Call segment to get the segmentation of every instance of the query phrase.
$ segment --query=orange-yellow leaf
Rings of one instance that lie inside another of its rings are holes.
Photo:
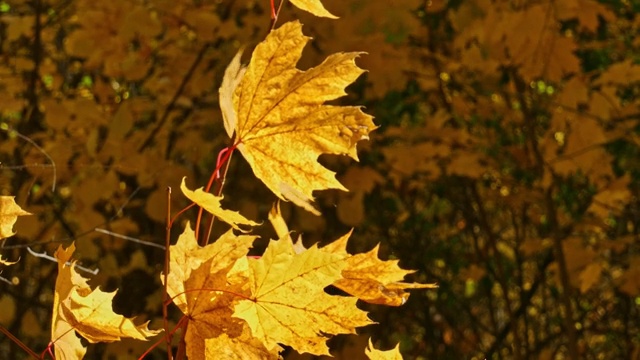
[[[291,3],[297,7],[314,15],[321,17],[326,17],[334,19],[337,19],[338,17],[332,14],[325,9],[320,0],[290,0]]]
[[[226,283],[226,271],[240,258],[246,256],[256,237],[247,235],[235,236],[230,230],[213,243],[202,248],[198,244],[193,231],[188,222],[184,230],[175,245],[170,246],[170,257],[169,272],[167,280],[167,289],[175,304],[186,314],[196,318],[202,311],[201,306],[208,307],[206,303],[197,300],[203,296],[195,289],[201,289],[204,283],[219,282],[216,278],[221,277]]]
[[[399,350],[399,343],[395,348],[391,350],[385,351],[378,350],[373,347],[373,344],[370,338],[369,343],[367,350],[365,348],[365,353],[370,360],[403,360],[402,356]]]
[[[256,226],[260,224],[247,219],[237,212],[229,210],[222,209],[221,204],[223,197],[219,197],[205,191],[201,188],[194,191],[189,190],[186,186],[185,181],[186,177],[182,179],[181,189],[185,196],[221,220],[231,225],[234,229],[241,230],[238,225]]]
[[[61,246],[54,255],[58,261],[58,276],[56,281],[52,322],[52,341],[55,346],[55,355],[57,359],[81,359],[86,352],[75,332],[78,333],[90,342],[108,342],[117,341],[124,337],[144,340],[160,332],[156,330],[148,330],[147,323],[140,325],[135,325],[132,320],[112,312],[112,301],[115,293],[106,293],[97,289],[93,290],[87,285],[87,280],[76,272],[74,265],[68,264],[75,249],[73,244],[65,250]]]
[[[23,210],[20,206],[16,204],[13,196],[0,196],[0,239],[6,238],[14,235],[13,227],[16,221],[18,216],[31,215],[31,214]]]
[[[379,245],[367,253],[350,255],[345,251],[350,232],[332,243],[320,249],[338,255],[345,263],[341,278],[332,284],[333,285],[362,300],[370,303],[397,306],[403,305],[407,300],[409,296],[407,289],[430,288],[437,288],[436,284],[406,283],[402,281],[406,275],[413,273],[415,271],[401,269],[398,265],[398,260],[383,261],[378,258]]]
[[[297,70],[296,65],[309,38],[302,34],[300,22],[288,22],[270,33],[266,39],[256,47],[246,71],[233,95],[233,103],[237,119],[235,130],[237,147],[249,163],[257,177],[262,180],[269,189],[281,199],[292,201],[297,205],[317,214],[311,203],[313,191],[332,188],[346,190],[335,178],[335,174],[318,163],[318,157],[322,154],[337,154],[348,155],[357,161],[356,142],[368,138],[368,133],[375,128],[371,116],[364,114],[359,107],[347,107],[323,105],[327,101],[333,100],[346,94],[344,89],[364,72],[354,64],[358,53],[340,53],[331,55],[320,65],[305,71]]]
[[[277,241],[271,241],[262,257],[258,259],[240,259],[237,264],[248,263],[250,298],[239,302],[235,307],[234,316],[245,320],[250,326],[253,336],[260,340],[269,348],[278,343],[289,345],[298,351],[314,354],[329,354],[324,334],[355,333],[355,328],[371,324],[365,313],[357,308],[355,298],[329,295],[323,289],[339,279],[344,264],[339,255],[321,251],[315,246],[300,254],[295,253],[291,239],[286,237]]]
[[[240,272],[230,276],[229,271],[237,260],[245,257],[255,238],[247,235],[237,236],[230,230],[211,244],[201,248],[197,243],[194,233],[188,224],[175,245],[171,246],[170,259],[170,269],[167,280],[167,290],[174,302],[189,319],[185,340],[187,345],[187,356],[192,359],[209,358],[206,354],[211,351],[211,345],[207,345],[207,341],[213,339],[210,343],[220,347],[217,351],[223,354],[238,346],[252,344],[254,353],[277,353],[279,346],[271,350],[253,346],[255,343],[244,335],[244,324],[241,320],[232,318],[233,305],[243,297],[248,295],[246,289],[246,280]]]
[[[75,245],[73,244],[66,249],[59,247],[55,254],[56,259],[58,259],[58,275],[56,281],[54,296],[54,302],[52,318],[52,332],[51,336],[55,351],[55,357],[63,359],[82,359],[87,350],[82,344],[80,338],[75,334],[73,326],[66,318],[64,311],[63,304],[70,296],[73,289],[77,287],[82,288],[89,288],[86,279],[79,275],[68,262],[75,249]]]

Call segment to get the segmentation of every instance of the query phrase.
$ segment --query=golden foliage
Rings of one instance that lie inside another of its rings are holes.
[[[187,353],[190,358],[200,358],[208,354],[231,358],[235,354],[245,354],[261,358],[277,358],[280,343],[288,345],[301,352],[329,355],[326,334],[355,333],[355,329],[372,323],[363,311],[356,308],[356,298],[328,295],[323,289],[332,284],[336,285],[348,274],[358,274],[364,267],[350,264],[351,256],[345,253],[315,246],[298,252],[288,235],[270,243],[264,254],[257,259],[245,257],[255,236],[236,236],[228,232],[211,244],[204,247],[198,245],[189,224],[172,249],[167,284],[168,292],[174,302],[188,318],[186,337]],[[387,280],[391,281],[409,272],[398,269],[381,281],[391,288],[397,289],[399,294],[387,295],[388,301],[381,301],[372,296],[380,287],[380,282],[348,280],[344,288],[353,292],[365,301],[396,305],[404,299],[402,291],[407,288],[424,288],[433,286],[418,284],[386,284]],[[372,276],[379,275],[384,266],[394,266],[377,261],[377,272]],[[275,213],[272,220],[280,216]]]
[[[333,283],[333,285],[350,294],[366,302],[391,306],[401,306],[408,300],[409,294],[406,289],[431,288],[438,288],[435,284],[402,283],[405,276],[414,272],[398,268],[398,260],[381,261],[378,257],[379,245],[367,253],[352,255],[348,254],[346,250],[347,242],[351,234],[349,233],[321,249],[327,252],[338,255],[345,263],[340,279]]]
[[[329,353],[325,343],[327,339],[322,334],[356,333],[354,328],[371,324],[366,314],[355,306],[357,299],[325,294],[324,288],[339,279],[343,268],[339,255],[321,251],[315,246],[302,253],[297,254],[290,239],[286,238],[271,242],[261,259],[243,259],[239,265],[248,274],[249,288],[249,297],[245,300],[241,300],[235,307],[234,316],[245,320],[249,325],[254,336],[261,340],[268,347],[274,347],[278,341],[289,345],[298,351],[321,355]]]
[[[237,119],[229,123],[234,124],[237,147],[251,166],[254,172],[275,195],[284,200],[289,200],[311,212],[318,213],[311,204],[313,191],[325,189],[345,189],[335,178],[334,174],[316,161],[321,154],[333,154],[348,155],[357,161],[356,142],[368,138],[368,133],[375,128],[371,116],[365,114],[357,107],[328,106],[322,103],[345,95],[344,88],[358,77],[362,72],[355,64],[354,60],[359,53],[343,53],[331,55],[320,65],[305,71],[298,70],[295,66],[308,39],[301,32],[302,25],[298,22],[289,22],[270,33],[265,40],[256,47],[245,73],[233,93],[233,105]],[[231,87],[225,87],[223,91],[229,91]]]
[[[346,246],[352,232],[349,232],[319,250],[337,256],[343,266],[340,279],[331,284],[363,301],[374,304],[379,304],[391,306],[401,306],[408,300],[409,294],[406,289],[437,288],[436,284],[402,283],[405,276],[415,272],[399,268],[397,260],[383,261],[378,258],[379,245],[367,253],[352,255],[346,252]],[[280,238],[291,242],[288,228],[280,212],[279,204],[275,204],[269,215],[269,220]],[[293,245],[295,254],[300,254],[307,250],[302,244],[301,237]]]
[[[345,251],[348,235],[327,247],[305,249],[297,232],[291,232],[277,210],[268,215],[282,243],[269,245],[269,255],[257,258],[249,240],[227,232],[220,240],[219,256],[198,247],[186,229],[172,254],[168,288],[185,317],[188,354],[195,358],[274,358],[279,334],[266,314],[274,305],[267,293],[251,294],[250,275],[272,257],[290,266],[308,253],[339,259],[331,284],[364,301],[396,305],[406,302],[408,289],[432,285],[405,283],[403,266],[422,270],[413,276],[420,283],[435,277],[444,286],[424,299],[407,303],[411,314],[388,326],[410,357],[450,358],[491,357],[507,351],[515,357],[544,356],[629,358],[638,351],[636,314],[619,305],[632,304],[640,291],[637,253],[638,125],[638,17],[631,2],[586,0],[546,1],[489,1],[351,0],[295,1],[281,13],[281,20],[298,14],[316,39],[309,48],[297,22],[285,24],[257,47],[248,67],[241,66],[238,45],[254,43],[268,31],[268,1],[233,2],[189,1],[104,2],[73,0],[65,3],[16,1],[0,2],[2,37],[0,131],[15,127],[33,142],[28,143],[14,131],[0,133],[0,190],[15,193],[36,216],[18,218],[19,233],[51,251],[48,242],[82,235],[75,255],[101,269],[95,283],[153,270],[151,254],[124,240],[101,234],[83,235],[100,226],[117,233],[159,239],[164,231],[166,186],[179,187],[185,176],[196,181],[208,171],[218,149],[229,144],[219,123],[274,194],[318,213],[311,203],[315,190],[348,188],[350,193],[324,192],[319,203],[331,215],[315,220],[304,211],[284,209],[293,230],[305,229],[305,240],[327,240],[319,233],[341,231],[341,225],[356,226],[349,249],[372,249],[373,238],[386,241],[369,252],[351,255]],[[21,263],[2,270],[2,281],[22,284],[0,298],[7,311],[0,317],[31,341],[44,331],[41,308],[16,300],[20,297],[46,302],[48,294],[31,284],[47,280],[47,266],[18,249],[2,249]],[[223,197],[244,215],[219,208],[222,198],[185,188],[185,194],[237,228],[246,230],[265,214],[264,191],[241,165],[230,169],[236,187]],[[337,100],[357,77],[354,97],[361,96],[382,127],[370,149],[358,147],[364,164],[345,168],[348,160],[321,154],[346,154],[355,159],[355,143],[374,129],[370,119],[357,108],[336,106]],[[82,351],[73,332],[84,325],[70,318],[65,337],[54,341],[75,356]],[[321,339],[284,334],[292,342],[324,351]],[[276,287],[280,294],[299,290],[300,276]],[[14,218],[1,218],[3,234],[13,234]],[[219,95],[216,86],[232,53],[238,53],[225,72]],[[131,347],[114,351],[110,344],[105,354],[121,358]],[[241,300],[248,319],[232,317]],[[159,301],[133,302],[157,312]],[[326,21],[312,16],[332,16],[326,9],[344,19]],[[182,208],[187,200],[176,196],[171,208]],[[83,298],[111,302],[110,294]],[[289,263],[272,254],[292,254]],[[297,304],[285,303],[286,315]],[[234,261],[221,260],[226,251]]]
[[[188,224],[176,244],[171,247],[169,271],[167,281],[167,290],[173,301],[189,319],[185,340],[187,344],[187,355],[193,359],[202,358],[207,354],[220,354],[221,358],[231,355],[240,349],[256,358],[273,358],[279,347],[266,348],[250,336],[245,324],[237,319],[232,318],[234,304],[247,294],[244,284],[248,281],[244,274],[229,274],[230,270],[237,261],[245,256],[254,240],[254,236],[235,236],[229,231],[212,244],[202,247],[197,244],[194,233]]]
[[[74,264],[70,262],[76,246],[72,245],[65,249],[61,247],[56,251],[55,256],[58,262],[58,275],[56,281],[53,308],[51,340],[54,345],[56,358],[65,359],[81,359],[87,350],[76,335],[76,332],[91,343],[117,341],[125,337],[144,340],[159,333],[159,330],[148,330],[147,323],[140,325],[135,325],[133,321],[113,312],[112,303],[115,292],[107,293],[96,289],[92,290],[87,283],[87,279],[81,276],[74,268]]]

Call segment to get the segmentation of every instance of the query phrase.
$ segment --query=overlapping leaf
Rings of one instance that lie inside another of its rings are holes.
[[[364,312],[355,307],[357,299],[349,297],[331,296],[324,292],[324,288],[339,279],[344,264],[339,255],[321,251],[315,246],[297,255],[289,238],[284,238],[277,241],[271,241],[263,256],[258,259],[239,259],[237,266],[241,267],[248,266],[250,299],[240,301],[235,307],[234,316],[245,320],[249,325],[254,336],[270,347],[278,343],[285,343],[298,351],[314,354],[329,354],[324,334],[354,333],[356,327],[364,326],[372,323]]]
[[[346,252],[346,246],[352,232],[350,232],[319,250],[335,254],[343,262],[344,267],[341,273],[341,277],[332,284],[353,296],[370,303],[394,306],[402,306],[407,300],[410,294],[405,290],[412,289],[437,288],[436,284],[407,283],[402,281],[406,275],[413,273],[416,271],[400,269],[397,260],[383,261],[378,258],[379,245],[367,253],[352,255]],[[279,205],[275,205],[269,213],[269,219],[280,238],[290,241],[289,230],[280,212]],[[300,238],[294,245],[295,253],[301,253],[306,251]]]
[[[411,270],[406,270],[399,268],[397,259],[384,261],[378,258],[379,245],[367,253],[351,255],[347,253],[346,246],[351,233],[344,236],[324,247],[321,250],[339,255],[346,264],[339,279],[333,285],[354,296],[366,302],[391,306],[402,306],[407,300],[410,294],[405,290],[412,289],[437,288],[435,284],[407,283],[402,281],[406,275],[416,272]]]
[[[76,335],[75,331],[92,343],[117,341],[125,337],[144,340],[160,332],[156,330],[148,330],[147,323],[140,325],[135,325],[132,320],[124,317],[113,312],[112,303],[115,292],[107,293],[98,289],[92,290],[87,283],[87,279],[78,274],[73,265],[69,263],[75,248],[73,244],[66,249],[60,248],[56,251],[55,256],[58,261],[58,276],[56,280],[52,324],[52,341],[55,347],[55,355],[57,359],[81,359],[87,350]]]
[[[262,180],[269,189],[281,199],[291,201],[314,213],[318,213],[311,204],[313,191],[332,188],[346,190],[335,178],[335,174],[318,163],[318,157],[322,154],[344,154],[357,160],[356,143],[360,140],[368,138],[368,133],[375,128],[371,116],[364,114],[359,107],[324,106],[324,102],[346,95],[345,88],[364,72],[354,64],[358,53],[340,53],[331,55],[320,65],[303,72],[295,67],[309,38],[303,36],[300,22],[290,22],[271,32],[266,39],[256,47],[249,64],[232,96],[233,110],[228,109],[228,101],[221,101],[224,108],[225,117],[235,117],[225,120],[227,131],[234,125],[237,147],[251,166],[256,176]],[[237,80],[241,70],[234,64],[227,73],[233,79],[227,80],[223,84],[232,84]],[[228,99],[231,86],[224,86],[221,90],[221,99]]]
[[[223,235],[212,244],[202,247],[197,244],[194,233],[188,224],[175,245],[171,246],[170,261],[170,269],[167,280],[167,290],[174,302],[189,319],[185,340],[187,344],[187,354],[191,359],[212,358],[205,354],[216,354],[213,358],[228,358],[233,350],[241,348],[248,354],[253,354],[255,358],[270,359],[265,354],[274,357],[279,347],[275,346],[269,349],[251,337],[246,325],[241,320],[232,318],[233,306],[243,297],[248,295],[246,288],[246,280],[241,273],[229,274],[230,269],[238,259],[245,256],[255,238],[254,236],[236,236],[230,231]]]

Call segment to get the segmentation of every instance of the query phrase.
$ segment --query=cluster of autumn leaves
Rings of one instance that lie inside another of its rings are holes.
[[[377,257],[378,248],[363,254],[351,255],[345,250],[350,233],[323,247],[304,248],[301,241],[294,242],[276,205],[268,217],[280,239],[271,241],[261,257],[246,257],[257,236],[247,235],[248,228],[259,225],[236,212],[221,208],[221,198],[201,189],[189,190],[183,181],[181,189],[186,197],[233,228],[212,243],[201,247],[189,223],[175,244],[169,247],[168,272],[161,277],[171,301],[185,314],[176,326],[185,329],[186,355],[193,359],[205,358],[228,359],[238,358],[278,359],[282,344],[301,352],[328,356],[327,335],[355,333],[356,328],[372,324],[366,313],[355,306],[357,301],[396,306],[404,304],[410,288],[432,288],[431,284],[402,283],[403,277],[412,272],[398,268],[397,261],[382,261]],[[228,67],[220,89],[220,101],[226,132],[235,141],[230,151],[239,150],[251,166],[255,174],[278,197],[318,214],[312,202],[312,191],[334,188],[346,190],[335,178],[335,174],[318,163],[320,154],[348,155],[357,161],[356,144],[375,128],[371,116],[364,114],[359,107],[330,106],[323,103],[345,95],[344,89],[363,72],[354,64],[358,53],[340,53],[329,56],[322,64],[306,71],[297,70],[296,65],[309,38],[302,34],[302,24],[293,21],[274,30],[255,49],[247,67],[240,66],[240,52]],[[55,287],[51,342],[57,359],[80,359],[86,350],[76,332],[91,343],[117,341],[125,337],[143,340],[161,333],[112,312],[112,302],[115,292],[109,293],[89,287],[86,279],[76,271],[72,257],[74,244],[65,249],[60,247],[55,254],[59,269]],[[12,197],[1,197],[0,202],[0,238],[11,236],[17,216],[29,215],[17,205]],[[291,0],[292,4],[319,16],[333,17],[317,0]],[[400,359],[398,348],[385,352],[371,348],[366,354],[373,359]],[[326,293],[325,288],[332,285],[352,296],[334,296]],[[11,263],[0,258],[3,266]]]

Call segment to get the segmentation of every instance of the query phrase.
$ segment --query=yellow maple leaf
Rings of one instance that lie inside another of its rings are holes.
[[[239,258],[245,257],[256,237],[247,235],[235,236],[231,230],[224,234],[213,243],[201,248],[198,244],[193,231],[188,223],[175,245],[171,246],[169,270],[167,278],[167,290],[173,301],[189,319],[185,336],[187,356],[192,359],[207,358],[225,358],[224,354],[238,347],[245,347],[249,353],[262,354],[276,354],[279,347],[269,350],[247,335],[244,322],[238,319],[232,318],[233,305],[248,294],[246,290],[246,279],[239,273],[229,274],[230,269]],[[206,354],[218,354],[212,357]],[[256,358],[270,358],[260,356]]]
[[[314,15],[321,17],[326,17],[334,19],[337,19],[338,17],[332,14],[325,9],[320,0],[290,0],[291,3],[297,7]]]
[[[277,241],[271,241],[262,257],[258,259],[239,259],[235,266],[247,267],[250,298],[239,302],[235,307],[234,316],[245,320],[250,326],[253,336],[262,341],[268,348],[280,342],[288,345],[300,352],[322,355],[329,355],[324,334],[355,333],[355,328],[371,324],[365,312],[356,308],[356,298],[328,295],[323,289],[339,278],[344,264],[340,259],[339,255],[321,251],[315,246],[297,255],[290,239],[286,237]]]
[[[306,71],[299,70],[295,67],[309,38],[302,34],[300,22],[288,22],[270,33],[265,40],[256,47],[249,64],[232,96],[234,111],[225,111],[228,115],[236,118],[224,121],[235,125],[236,145],[250,165],[257,177],[262,180],[269,189],[281,199],[290,201],[318,215],[312,204],[312,191],[332,188],[346,190],[335,178],[335,174],[318,163],[318,157],[322,154],[335,154],[348,155],[357,161],[356,142],[368,138],[368,133],[375,128],[371,116],[364,114],[359,107],[325,106],[324,102],[346,95],[344,89],[364,72],[354,64],[359,53],[339,53],[331,55],[321,64]],[[239,71],[230,71],[235,80]],[[229,92],[231,87],[227,86],[220,92]],[[221,98],[230,96],[221,94]]]
[[[92,343],[117,341],[124,337],[144,340],[159,333],[159,330],[149,330],[147,326],[148,322],[141,325],[135,325],[132,320],[112,312],[112,302],[115,292],[107,293],[98,289],[92,290],[87,283],[87,279],[78,274],[73,264],[68,264],[75,249],[73,244],[66,249],[59,247],[55,254],[58,264],[58,275],[56,280],[52,321],[52,342],[55,348],[55,358],[60,359],[81,359],[84,355],[86,350],[75,333],[76,332]]]
[[[347,242],[351,234],[351,232],[322,248],[322,251],[329,252],[337,255],[346,263],[340,277],[333,285],[350,294],[366,302],[391,306],[399,306],[404,304],[410,296],[406,289],[431,288],[437,288],[436,284],[406,283],[402,281],[406,275],[416,272],[402,269],[398,266],[398,260],[383,261],[378,258],[379,245],[367,253],[352,255],[348,254],[346,250]]]
[[[397,260],[385,261],[380,260],[377,255],[379,246],[367,253],[352,255],[346,252],[346,246],[352,232],[350,232],[319,250],[337,254],[345,264],[340,277],[333,285],[362,300],[370,303],[394,306],[404,305],[409,296],[406,289],[429,288],[437,288],[436,284],[406,283],[402,281],[405,276],[416,271],[399,269]],[[291,241],[289,230],[280,212],[279,204],[275,204],[269,214],[269,219],[281,240],[285,238]],[[293,248],[296,253],[301,253],[307,250],[299,237]]]
[[[258,223],[248,220],[237,212],[229,210],[222,209],[221,204],[223,197],[219,197],[204,191],[202,187],[194,191],[189,190],[186,186],[184,177],[181,184],[181,189],[185,196],[195,203],[209,212],[221,220],[231,225],[234,229],[241,230],[238,225],[242,225],[255,226],[259,225]]]
[[[13,196],[0,196],[0,239],[6,238],[14,235],[13,227],[16,221],[18,216],[31,215],[31,214],[23,210],[20,206],[16,204]]]
[[[386,351],[378,350],[374,348],[370,338],[369,340],[369,344],[367,349],[365,349],[365,353],[370,360],[403,360],[402,356],[399,350],[399,344],[393,349]]]
[[[18,216],[31,215],[31,214],[23,210],[20,206],[16,204],[13,196],[0,196],[0,239],[6,238],[14,235],[13,227],[16,221]],[[8,266],[17,263],[3,259],[0,254],[0,264]]]

